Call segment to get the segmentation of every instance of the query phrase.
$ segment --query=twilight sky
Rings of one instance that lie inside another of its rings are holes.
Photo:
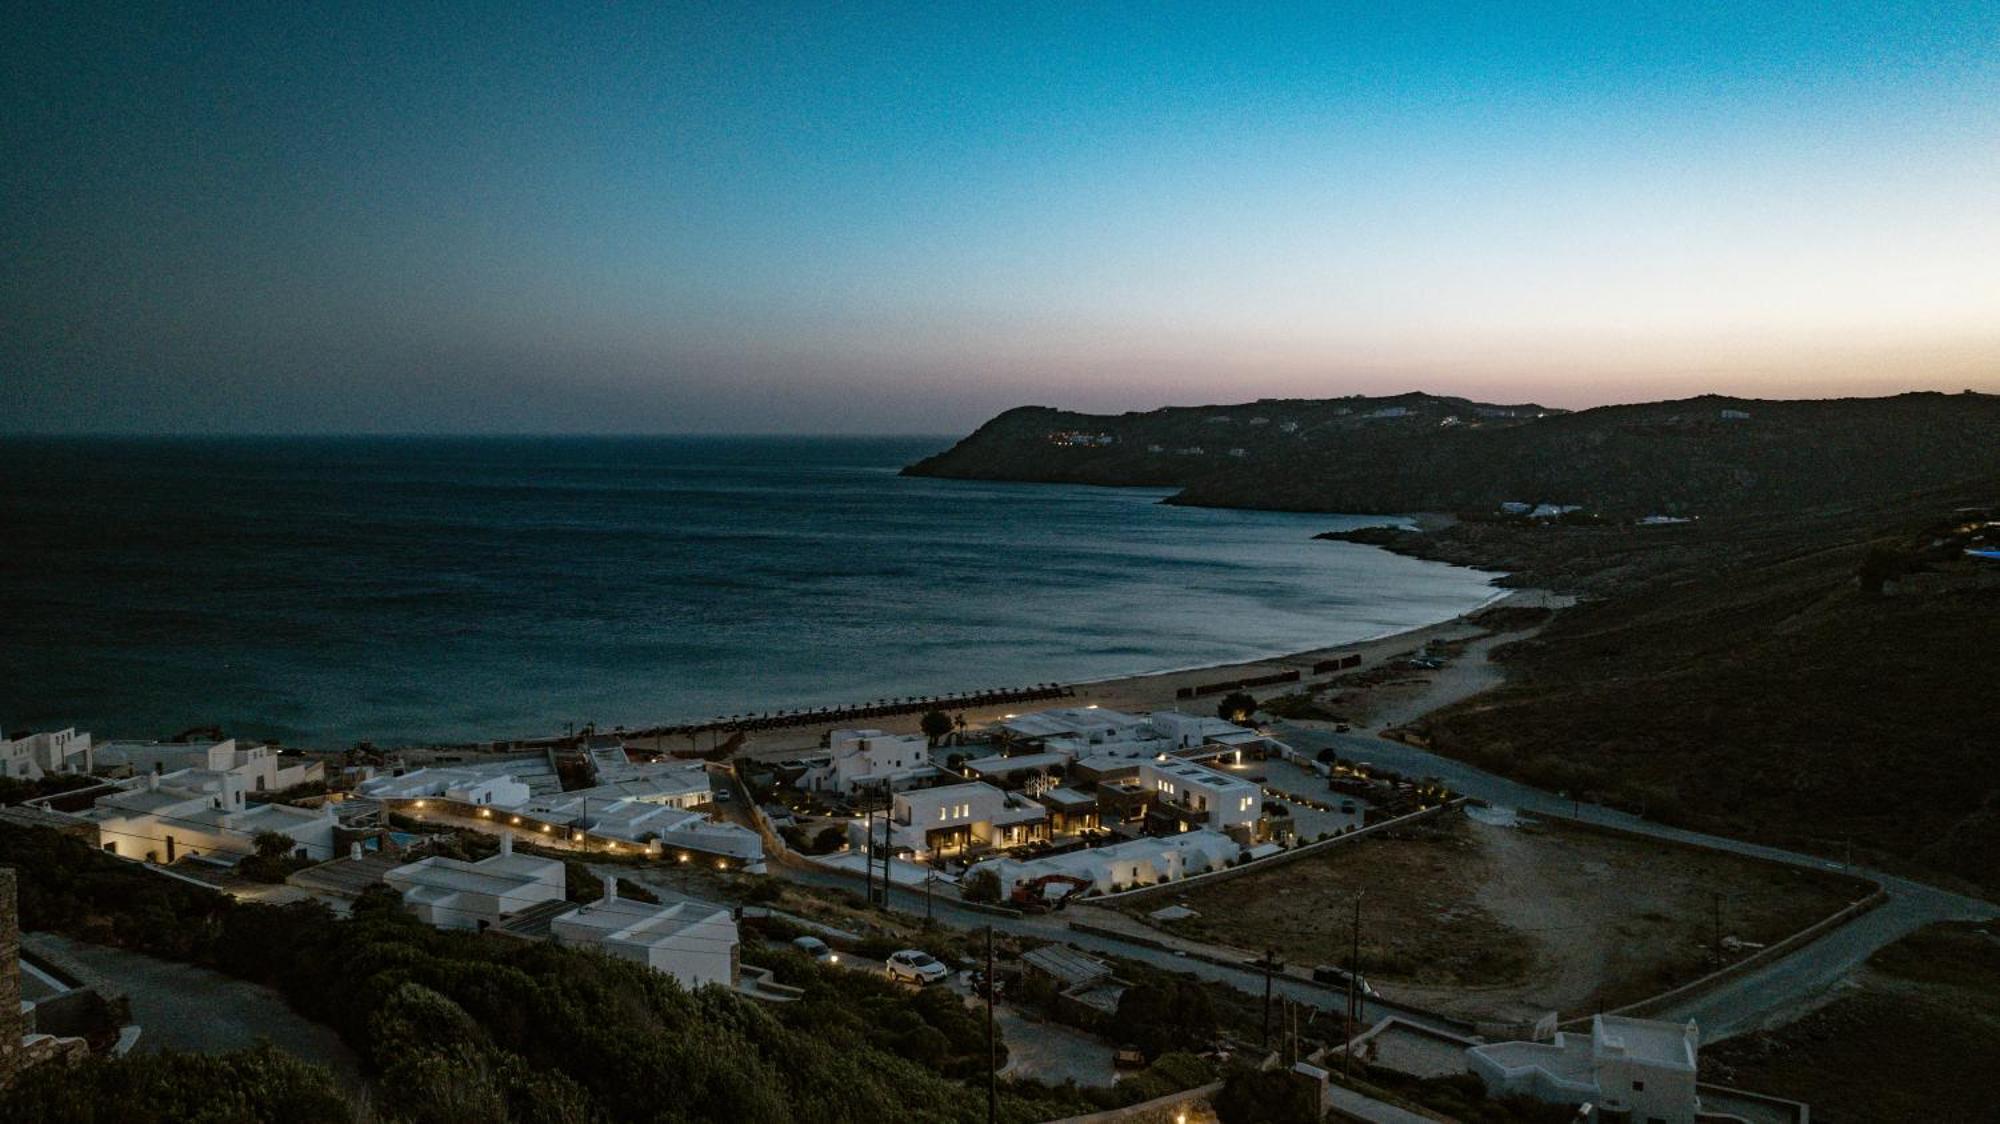
[[[1419,389],[1572,407],[1715,391],[1783,397],[2000,387],[2000,3],[1396,3],[1373,5],[876,6],[379,4],[10,4],[0,73],[0,431],[959,431],[1023,401],[1090,409]]]

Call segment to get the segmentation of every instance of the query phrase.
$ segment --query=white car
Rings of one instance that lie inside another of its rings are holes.
[[[949,975],[949,971],[944,964],[923,951],[911,949],[896,952],[887,959],[887,973],[893,979],[904,980],[921,986],[942,981]]]
[[[791,942],[796,949],[812,958],[815,962],[825,965],[839,964],[839,956],[821,939],[811,936],[799,936]]]

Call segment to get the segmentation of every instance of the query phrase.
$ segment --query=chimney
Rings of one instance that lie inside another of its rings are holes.
[[[350,843],[350,850],[349,857],[353,860],[358,861],[363,858],[363,845],[358,841]]]
[[[147,774],[147,787],[149,791],[157,791],[159,782],[160,774],[156,772]]]
[[[615,902],[618,898],[617,881],[616,876],[608,874],[602,876],[603,892],[603,902],[608,903]]]
[[[513,837],[511,832],[501,832],[500,839],[499,855],[504,856],[510,856],[513,852]]]

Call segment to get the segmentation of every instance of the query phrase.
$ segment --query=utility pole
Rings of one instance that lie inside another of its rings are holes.
[[[1713,954],[1715,961],[1719,964],[1722,958],[1721,935],[1721,892],[1712,892],[1713,918]]]
[[[935,879],[935,872],[927,871],[924,878],[925,900],[926,909],[924,926],[927,931],[933,927],[933,886]]]
[[[1270,1026],[1273,966],[1276,956],[1276,949],[1267,947],[1262,963],[1264,979],[1264,988],[1262,1018],[1262,1046],[1268,1050],[1270,1038]]]
[[[1358,985],[1359,975],[1358,943],[1361,903],[1364,891],[1356,894],[1354,902],[1350,954],[1348,965],[1347,1011],[1344,1029],[1343,1068],[1343,1078],[1351,1075],[1352,1050],[1359,1007]]]
[[[863,853],[864,857],[865,899],[869,906],[873,906],[875,900],[874,891],[874,865],[873,854],[874,832],[874,810],[871,806],[865,813],[865,825]]]
[[[993,926],[989,923],[986,928],[985,980],[987,988],[986,1024],[988,1055],[988,1077],[987,1118],[988,1124],[997,1124],[997,1068],[994,1008],[997,995],[997,985],[994,975],[994,945]]]

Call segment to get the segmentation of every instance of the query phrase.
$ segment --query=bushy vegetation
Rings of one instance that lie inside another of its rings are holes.
[[[5,1118],[16,1124],[254,1124],[278,1120],[290,1124],[351,1124],[358,1116],[327,1070],[266,1045],[225,1055],[154,1054],[92,1059],[76,1065],[48,1064],[29,1069],[5,1094]]]
[[[1120,994],[1114,1024],[1121,1035],[1152,1059],[1174,1051],[1200,1051],[1212,1048],[1218,1033],[1218,1017],[1206,989],[1194,980],[1166,978],[1156,983],[1135,983]]]
[[[1315,1086],[1294,1073],[1281,1069],[1266,1071],[1246,1066],[1232,1070],[1212,1103],[1222,1124],[1314,1124],[1321,1119],[1318,1091]]]
[[[997,902],[1001,896],[1001,884],[998,874],[992,870],[981,867],[970,872],[961,880],[960,887],[961,896],[968,902]]]
[[[1507,685],[1434,716],[1424,725],[1435,749],[1540,786],[1618,805],[1662,821],[1838,856],[1918,865],[2000,889],[2000,756],[1991,752],[1994,685],[2000,682],[2000,650],[1991,641],[1990,622],[2000,618],[2000,586],[1953,558],[1925,560],[1940,516],[1971,497],[1948,494],[1900,516],[1887,512],[1777,520],[1719,535],[1706,563],[1690,562],[1629,590],[1564,611],[1536,640],[1505,648]],[[1888,547],[1906,559],[1889,594],[1869,592],[1863,585]]]
[[[279,990],[298,1011],[337,1030],[376,1077],[382,1117],[414,1124],[451,1121],[843,1121],[872,1118],[975,1121],[984,1118],[984,1094],[956,1079],[985,1074],[985,1032],[979,1015],[942,988],[911,992],[868,974],[818,969],[796,954],[745,949],[745,959],[768,961],[783,981],[806,989],[800,1002],[766,1007],[712,986],[691,992],[643,966],[584,951],[433,929],[408,916],[392,893],[379,888],[361,897],[346,920],[313,903],[272,906],[244,903],[145,871],[50,831],[0,828],[0,862],[18,868],[23,925],[211,967]],[[287,1068],[273,1080],[271,1094],[293,1097],[300,1108],[264,1113],[262,1101],[233,1115],[126,1115],[117,1111],[149,1078],[108,1071],[80,1076],[70,1088],[80,1114],[46,1119],[323,1120],[314,1097],[331,1079],[315,1068],[308,1079]],[[1096,1093],[1067,1087],[1009,1086],[1000,1101],[1003,1120],[1042,1120],[1124,1103],[1125,1088]],[[276,1064],[236,1059],[239,1068]]]

